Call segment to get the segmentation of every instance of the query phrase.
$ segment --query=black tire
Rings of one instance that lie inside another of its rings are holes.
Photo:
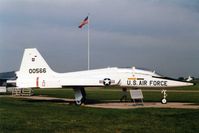
[[[162,104],[167,104],[167,101],[164,97],[161,101]]]
[[[76,105],[80,106],[82,103],[82,101],[81,100],[77,100],[76,102],[75,100]]]

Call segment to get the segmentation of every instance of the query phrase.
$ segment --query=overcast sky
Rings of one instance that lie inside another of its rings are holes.
[[[83,19],[90,13],[90,34],[91,56],[91,69],[109,67],[130,67],[134,66],[154,70],[164,75],[173,77],[186,76],[199,76],[199,0],[0,0],[0,72],[10,71],[19,69],[24,48],[37,48],[41,53],[53,70],[60,72],[65,72],[83,70],[87,69],[87,26],[80,30],[78,26]]]

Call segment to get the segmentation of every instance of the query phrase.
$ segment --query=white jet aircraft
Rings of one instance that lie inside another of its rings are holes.
[[[20,70],[16,72],[17,77],[16,82],[16,87],[21,88],[56,88],[73,87],[75,94],[75,98],[76,104],[80,105],[85,102],[86,98],[86,94],[84,88],[87,87],[99,87],[110,86],[127,87],[136,88],[151,87],[149,88],[155,87],[159,87],[163,88],[181,86],[189,86],[193,85],[193,83],[177,81],[172,79],[166,78],[154,72],[145,70],[137,69],[135,67],[129,68],[116,68],[118,67],[99,69],[74,72],[62,73],[57,73],[52,70],[48,65],[44,59],[37,50],[36,48],[28,48],[30,49],[25,49],[21,65]]]

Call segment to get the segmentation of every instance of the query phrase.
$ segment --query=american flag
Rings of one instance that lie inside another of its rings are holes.
[[[78,27],[81,28],[85,25],[88,24],[88,15],[80,24]]]

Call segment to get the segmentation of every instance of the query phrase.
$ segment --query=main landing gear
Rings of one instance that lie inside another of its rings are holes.
[[[81,105],[81,104],[86,102],[86,93],[84,87],[77,87],[73,88],[73,89],[75,93],[75,101],[76,105]]]

